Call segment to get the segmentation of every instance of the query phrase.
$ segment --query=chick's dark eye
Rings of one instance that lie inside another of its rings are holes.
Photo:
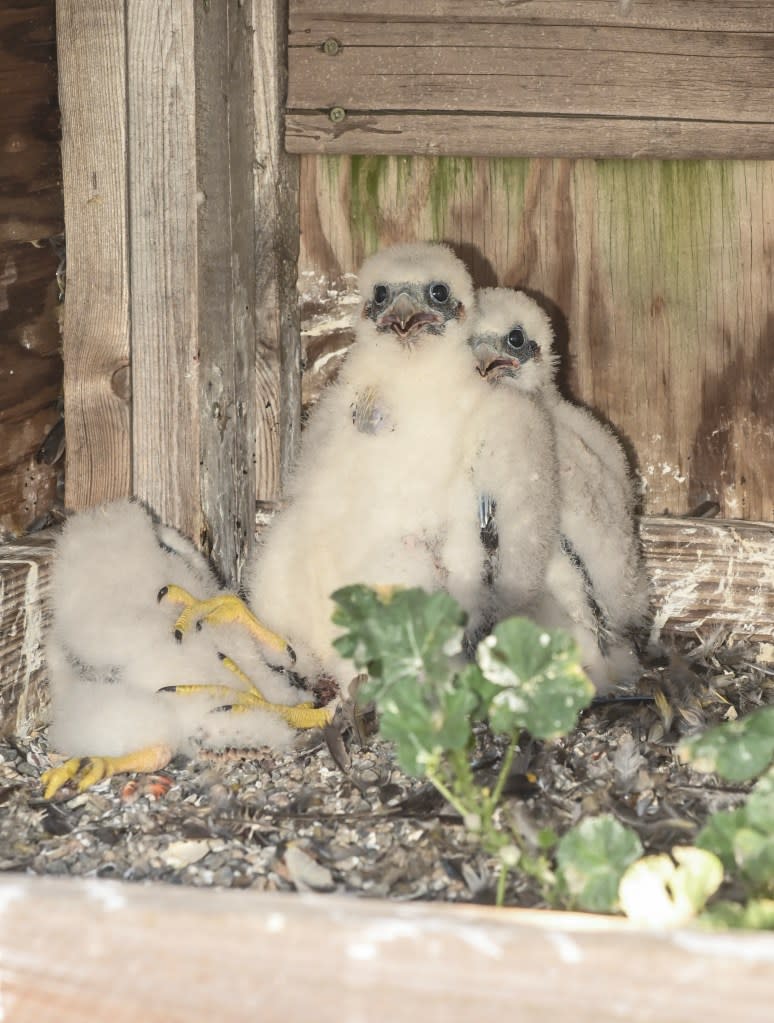
[[[447,285],[441,282],[437,282],[430,285],[429,290],[430,297],[437,303],[442,304],[448,301],[450,294],[450,290]]]
[[[507,346],[513,349],[519,349],[523,347],[526,341],[526,336],[524,330],[520,327],[516,327],[509,332],[506,338]]]
[[[383,305],[387,300],[389,292],[387,286],[383,284],[376,284],[373,290],[373,300],[376,305]]]

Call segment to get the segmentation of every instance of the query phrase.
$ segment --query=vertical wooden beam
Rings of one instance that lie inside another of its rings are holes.
[[[263,501],[276,501],[294,457],[300,436],[301,408],[301,358],[300,325],[296,287],[299,240],[299,181],[298,158],[289,156],[284,150],[283,113],[287,88],[287,0],[253,0],[256,142],[256,257],[258,353],[257,376],[257,498]]]
[[[252,29],[248,7],[220,2],[195,5],[196,101],[196,135],[198,198],[198,287],[201,508],[203,517],[202,544],[233,587],[238,585],[253,544],[255,529],[255,414],[256,330],[254,159],[255,133],[253,101]]]
[[[59,0],[56,7],[58,45],[65,217],[68,249],[67,288],[63,331],[65,413],[67,425],[66,502],[70,508],[81,508],[130,493],[129,319],[127,233],[125,29],[123,0]]]
[[[198,270],[194,47],[194,5],[163,0],[159,4],[127,0],[127,96],[133,405],[132,456],[134,493],[148,502],[161,518],[195,539],[201,535],[202,519],[199,497],[199,454],[200,448],[197,274]]]
[[[123,451],[103,450],[104,398],[80,444],[75,420],[73,451],[89,467],[88,485],[79,483],[72,504],[79,507],[130,492],[142,498],[165,520],[193,538],[211,555],[230,585],[237,586],[254,540],[255,499],[276,501],[296,447],[300,428],[300,340],[295,286],[298,245],[298,162],[284,153],[281,115],[285,96],[287,13],[285,3],[257,0],[236,4],[221,0],[191,4],[126,0],[87,5],[64,0],[62,49],[74,51],[80,63],[71,71],[71,105],[89,127],[81,152],[70,157],[71,173],[100,159],[120,183],[122,221],[116,225],[103,219],[86,246],[83,234],[70,239],[76,275],[83,256],[90,256],[88,280],[97,282],[82,313],[98,317],[91,354],[77,322],[70,323],[68,377],[83,390],[82,362],[86,360],[101,387],[123,392]],[[98,314],[115,278],[121,284],[120,360],[118,365]],[[104,34],[106,55],[95,73],[87,58]],[[93,175],[85,177],[83,203],[100,200]],[[132,402],[131,445],[127,410],[130,350]],[[114,76],[104,97],[105,64]],[[120,472],[121,486],[105,483]]]

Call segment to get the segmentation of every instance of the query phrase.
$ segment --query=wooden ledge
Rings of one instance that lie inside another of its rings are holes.
[[[728,628],[729,638],[754,642],[774,642],[774,523],[762,523],[739,520],[685,519],[662,517],[645,517],[640,521],[643,548],[652,588],[654,609],[653,638],[672,633],[699,633],[705,636],[722,625]]]
[[[644,932],[619,919],[576,914],[437,904],[399,904],[337,896],[287,895],[5,875],[0,882],[0,955],[3,963],[2,1010],[16,1023],[68,1023],[87,1019],[134,1023],[190,1023],[215,1020],[277,1022],[312,1019],[319,1023],[464,1021],[516,1018],[524,1023],[565,1020],[584,1023],[612,1020],[663,1023],[682,1021],[763,1023],[771,1018],[771,978],[774,967],[774,935],[761,933]]]
[[[48,702],[43,651],[44,630],[46,625],[49,578],[54,535],[47,531],[10,543],[0,544],[0,735],[25,734],[44,720]]]

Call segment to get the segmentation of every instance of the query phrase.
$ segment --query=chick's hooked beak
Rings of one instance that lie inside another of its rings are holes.
[[[426,325],[441,325],[444,321],[442,315],[430,309],[422,302],[405,291],[401,291],[385,311],[379,315],[376,321],[378,327],[384,329],[391,329],[400,341],[407,341],[415,335],[421,332]]]
[[[473,353],[476,359],[476,369],[480,376],[492,382],[500,375],[516,375],[521,367],[521,362],[517,357],[504,355],[495,349],[484,340],[478,342],[474,340],[472,344]]]

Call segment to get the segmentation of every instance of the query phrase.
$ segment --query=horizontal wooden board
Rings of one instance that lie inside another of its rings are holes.
[[[285,140],[288,151],[298,153],[487,156],[597,158],[671,158],[677,154],[684,159],[712,159],[740,153],[749,159],[766,159],[774,156],[774,123],[717,123],[709,133],[706,123],[679,119],[669,120],[591,117],[535,116],[480,114],[473,118],[457,113],[413,113],[409,116],[384,112],[348,113],[341,122],[333,122],[328,112],[288,112],[285,121]]]
[[[727,628],[729,638],[770,643],[774,641],[774,524],[694,519],[644,518],[641,530],[648,574],[652,584],[653,604],[653,638],[678,633],[707,636],[719,627]]]
[[[369,4],[335,12],[309,0],[291,2],[286,144],[291,151],[407,152],[401,133],[426,140],[416,151],[453,154],[488,153],[531,156],[546,153],[547,133],[552,133],[552,155],[632,156],[640,149],[650,121],[675,127],[650,154],[677,156],[748,154],[744,132],[752,133],[758,156],[774,155],[774,115],[770,99],[774,78],[774,5],[759,5],[754,26],[748,4],[728,4],[740,16],[721,30],[710,9],[696,10],[686,24],[685,5],[665,4],[674,17],[649,20],[639,4],[628,5],[636,15],[611,19],[609,5],[556,4],[552,15],[547,5],[460,4],[456,2],[391,6],[387,12]],[[477,122],[503,120],[489,141]],[[573,127],[589,135],[581,154],[572,142]],[[322,132],[319,115],[328,113],[333,131]],[[538,120],[534,137],[526,121]],[[454,122],[438,118],[454,114]]]
[[[474,0],[420,0],[411,6],[404,0],[359,0],[356,6],[341,0],[292,0],[290,7],[290,26],[292,34],[308,31],[318,24],[351,19],[355,14],[360,20],[378,25],[397,20],[424,22],[431,18],[467,25],[474,11],[477,23],[496,24],[513,21],[514,13],[527,24],[593,25],[694,31],[699,26],[710,24],[715,31],[751,33],[774,31],[774,8],[770,0],[689,0]]]
[[[221,891],[103,881],[4,876],[0,882],[0,904],[4,911],[0,953],[3,963],[2,1008],[13,1023],[70,1023],[87,1019],[134,1023],[195,1023],[217,1019],[269,1023],[313,1019],[319,1023],[402,1020],[406,1023],[461,1023],[470,1019],[497,1020],[516,1014],[525,1023],[572,1019],[578,1023],[606,1020],[664,1023],[683,1021],[764,1023],[770,1019],[774,936],[763,933],[708,934],[696,931],[650,932],[632,928],[625,921],[591,915],[456,905],[408,905],[340,897]]]

